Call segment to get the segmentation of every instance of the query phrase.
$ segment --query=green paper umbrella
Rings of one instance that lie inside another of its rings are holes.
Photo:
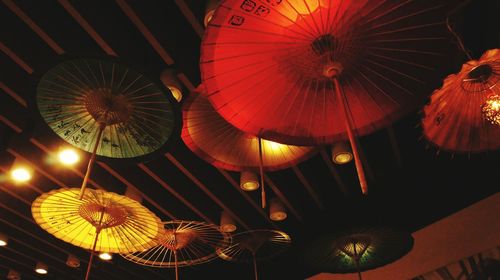
[[[361,272],[383,266],[392,262],[407,254],[413,246],[413,239],[411,234],[397,229],[386,227],[369,227],[365,228],[357,228],[326,235],[322,235],[309,244],[304,254],[304,258],[310,267],[321,272],[340,273],[352,273],[357,272],[361,280]]]
[[[96,155],[112,158],[132,158],[146,155],[159,149],[166,144],[173,134],[177,121],[174,112],[174,100],[158,86],[143,75],[123,65],[110,61],[91,59],[78,59],[64,62],[51,69],[42,77],[37,89],[37,103],[41,115],[50,128],[65,141],[82,150],[92,153],[88,168],[82,187],[82,194]]]

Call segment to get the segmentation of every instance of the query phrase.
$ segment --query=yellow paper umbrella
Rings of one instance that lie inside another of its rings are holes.
[[[290,236],[282,231],[261,229],[262,230],[253,230],[240,233],[233,236],[233,243],[229,246],[225,247],[221,247],[216,251],[219,257],[227,261],[238,262],[253,262],[255,279],[258,280],[257,261],[267,260],[276,256],[286,250],[289,246],[291,242]]]
[[[157,216],[139,203],[125,196],[106,191],[89,189],[85,192],[83,198],[79,199],[80,188],[61,188],[43,194],[32,203],[32,214],[36,223],[49,233],[62,240],[76,246],[92,251],[87,271],[86,280],[88,278],[93,258],[94,252],[125,253],[147,250],[156,244],[156,237],[163,229],[161,221]]]
[[[178,278],[178,267],[194,265],[207,262],[217,257],[215,249],[221,247],[227,247],[231,241],[230,235],[220,231],[218,226],[201,222],[191,221],[170,221],[164,223],[164,231],[157,238],[158,245],[147,250],[129,254],[121,254],[124,258],[135,263],[146,266],[168,268],[175,267],[176,280]]]

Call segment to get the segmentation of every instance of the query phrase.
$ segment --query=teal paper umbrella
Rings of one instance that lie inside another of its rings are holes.
[[[335,273],[353,273],[357,272],[360,280],[362,279],[361,272],[379,267],[391,263],[407,254],[413,246],[413,239],[410,233],[397,229],[388,227],[368,227],[364,228],[355,228],[331,234],[325,234],[314,239],[307,247],[304,253],[304,259],[308,266],[317,271]]]
[[[163,147],[171,139],[177,124],[174,101],[170,94],[140,73],[118,63],[110,61],[93,59],[78,59],[64,62],[51,69],[41,78],[37,90],[37,104],[41,115],[50,128],[65,141],[82,150],[92,153],[84,180],[82,184],[82,196],[91,171],[96,155],[112,158],[132,158],[147,155]]]

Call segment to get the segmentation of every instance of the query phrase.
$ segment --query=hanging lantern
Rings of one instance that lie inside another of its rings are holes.
[[[500,95],[496,94],[489,95],[482,107],[482,112],[485,119],[492,124],[498,126],[500,126]]]
[[[240,187],[245,191],[253,191],[258,189],[260,185],[259,180],[258,174],[254,172],[250,171],[242,171],[240,175]]]
[[[220,223],[220,229],[222,232],[229,233],[236,231],[237,228],[236,223],[232,217],[225,211],[223,211],[221,212]]]
[[[207,27],[213,16],[216,8],[220,1],[221,0],[206,0],[205,12],[204,21],[204,26]]]
[[[0,232],[0,246],[7,246],[8,244],[8,236]]]
[[[43,274],[43,275],[48,273],[48,266],[45,264],[41,262],[38,262],[35,267],[35,272],[39,274]]]
[[[283,204],[279,199],[275,197],[270,202],[269,212],[270,212],[269,216],[271,220],[276,221],[282,221],[286,219],[287,217],[286,209]]]
[[[352,161],[353,157],[352,151],[350,146],[349,143],[343,142],[338,142],[332,145],[332,160],[334,163],[342,165]]]
[[[179,102],[181,101],[183,97],[182,90],[182,86],[176,75],[177,74],[175,70],[173,69],[165,69],[161,74],[160,78],[165,87],[167,87],[176,101]]]
[[[80,267],[80,260],[75,256],[71,254],[69,254],[67,259],[66,261],[66,265],[73,268],[77,268]]]

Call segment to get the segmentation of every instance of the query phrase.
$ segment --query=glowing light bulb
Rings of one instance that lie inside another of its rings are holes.
[[[11,175],[11,179],[15,181],[16,182],[20,182],[20,183],[29,181],[32,177],[32,175],[30,171],[26,168],[21,166],[18,166],[11,170],[10,175]]]
[[[59,162],[63,164],[64,165],[73,165],[77,163],[80,159],[80,158],[77,152],[73,149],[67,148],[69,149],[64,149],[59,152],[58,155]]]
[[[486,100],[481,109],[484,117],[487,121],[494,125],[499,125],[500,127],[500,95],[496,94],[491,94],[493,95],[488,96]]]
[[[45,264],[40,262],[38,263],[37,263],[35,268],[35,272],[39,274],[47,274],[48,272],[48,266]]]
[[[171,91],[172,95],[177,102],[179,102],[181,101],[183,96],[182,93],[182,92],[178,87],[174,86],[168,86],[168,89]]]
[[[108,261],[112,259],[112,254],[105,252],[99,254],[99,258],[103,260]]]

